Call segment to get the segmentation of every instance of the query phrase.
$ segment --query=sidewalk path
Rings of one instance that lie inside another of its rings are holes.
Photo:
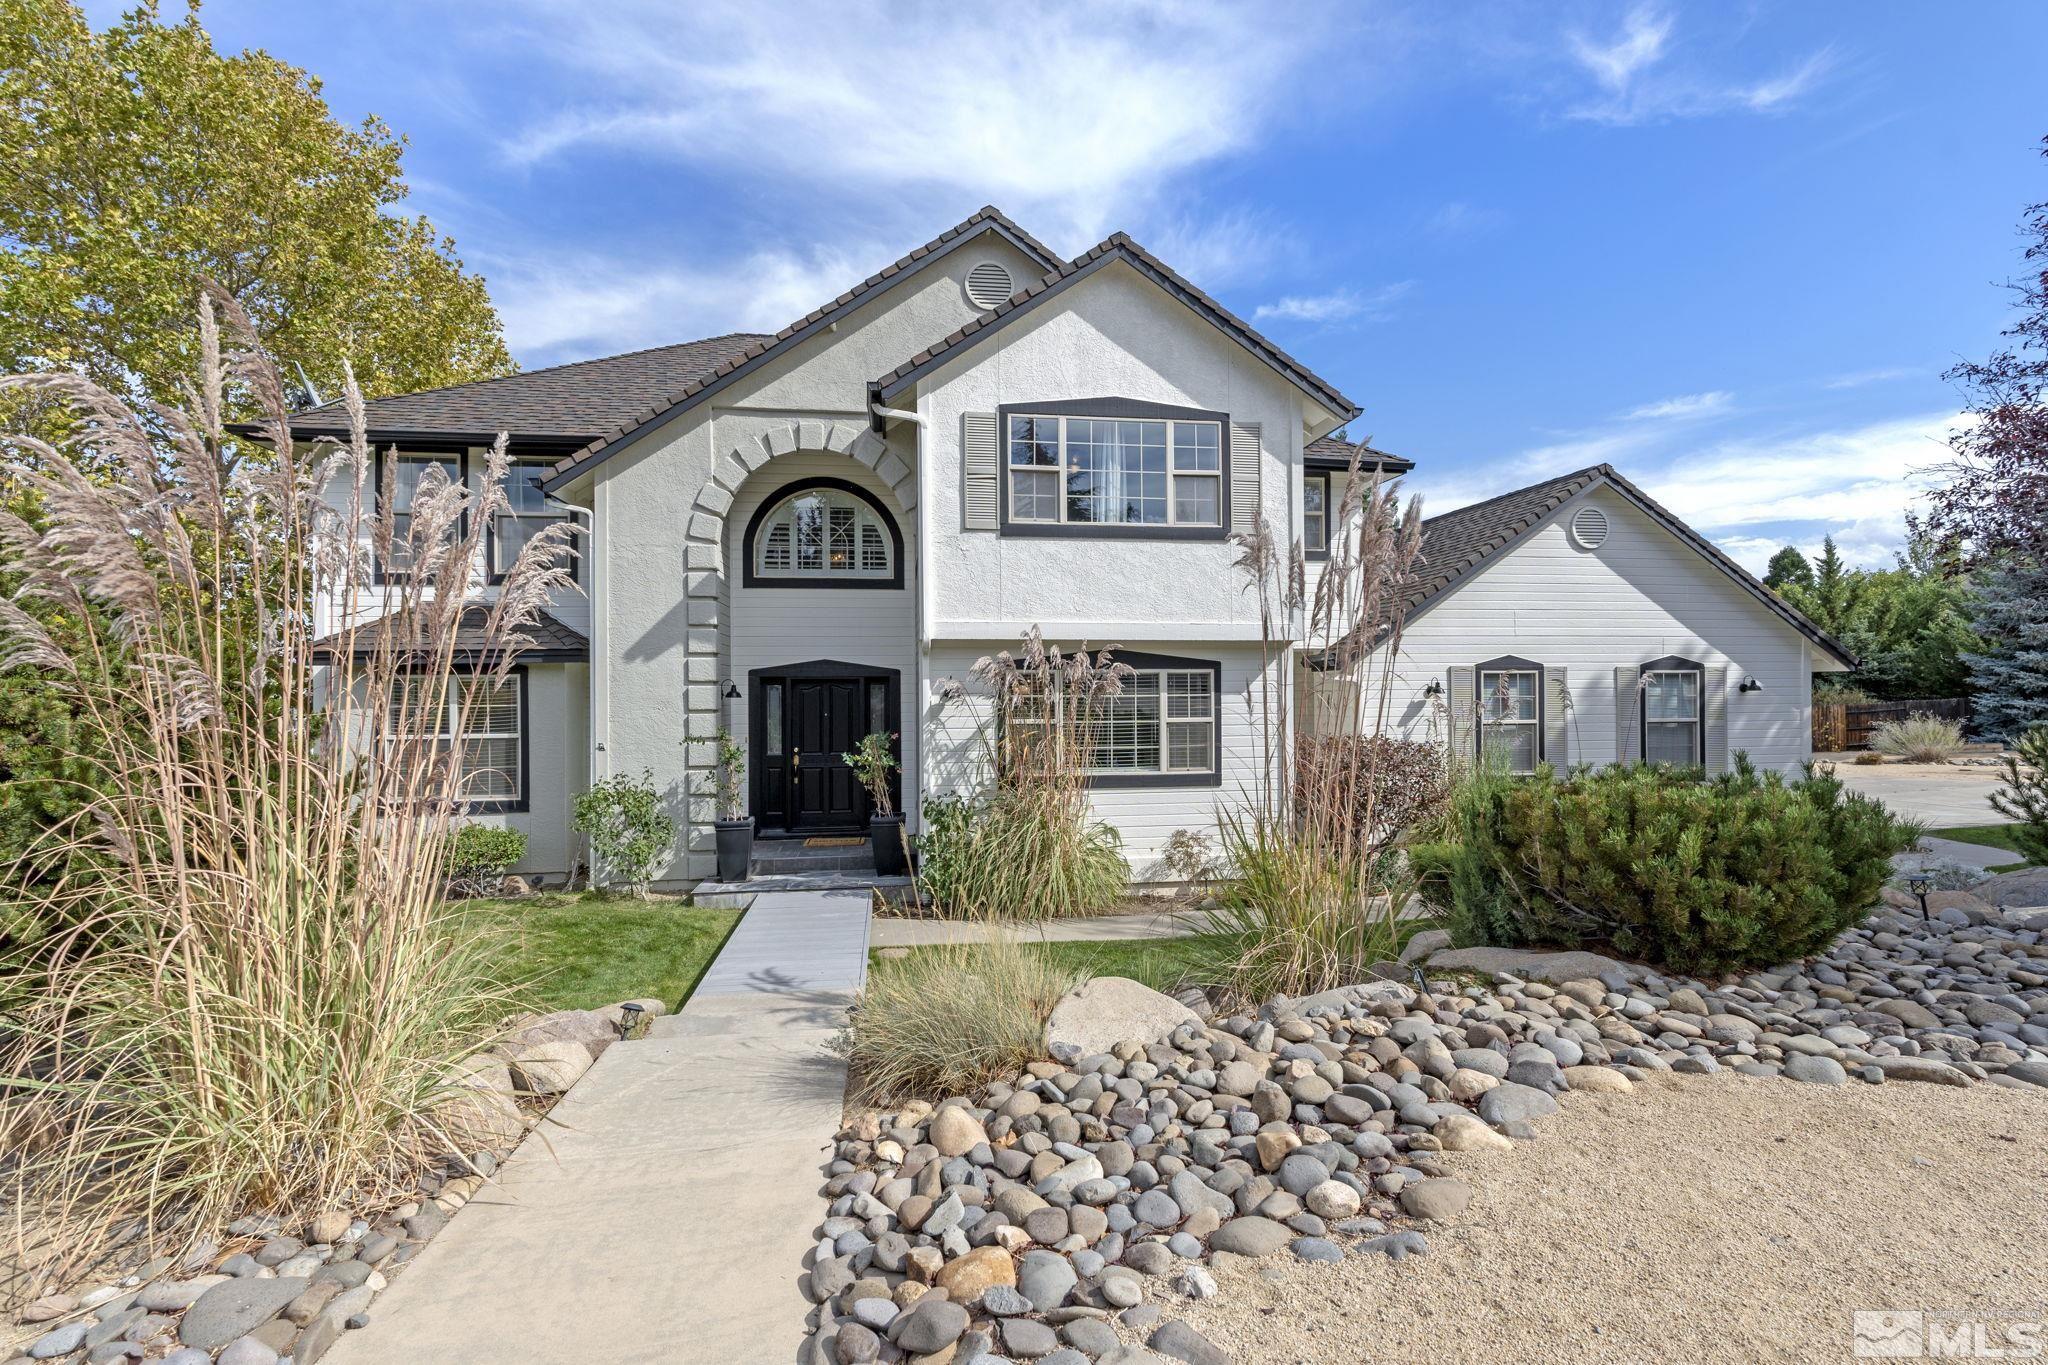
[[[864,891],[779,892],[758,896],[682,1013],[655,1021],[648,1038],[611,1047],[505,1166],[373,1303],[371,1325],[346,1335],[325,1359],[333,1365],[667,1365],[785,1364],[798,1358],[808,1306],[798,1286],[822,1208],[817,1192],[842,1112],[846,1069],[825,1049],[864,978],[869,895]]]

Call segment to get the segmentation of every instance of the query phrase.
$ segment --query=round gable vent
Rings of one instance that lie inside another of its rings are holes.
[[[1570,534],[1573,541],[1580,549],[1588,551],[1598,549],[1608,536],[1609,525],[1607,515],[1597,507],[1588,506],[1580,508],[1573,516],[1570,523]]]
[[[1011,275],[1002,265],[991,261],[977,264],[968,271],[965,287],[967,295],[976,306],[984,310],[992,309],[1007,300],[1015,291]]]

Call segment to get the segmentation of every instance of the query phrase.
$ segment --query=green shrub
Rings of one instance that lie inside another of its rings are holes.
[[[1957,722],[1922,713],[1914,713],[1903,720],[1885,722],[1878,726],[1871,739],[1871,748],[1879,753],[1918,763],[1947,763],[1963,750],[1962,728]]]
[[[1106,913],[1121,903],[1130,874],[1116,829],[1094,819],[1084,799],[1076,800],[1063,787],[1023,785],[969,797],[942,797],[926,802],[922,832],[917,837],[920,885],[930,911],[941,918],[994,917],[1032,921]]]
[[[447,883],[452,894],[465,897],[486,896],[496,893],[505,874],[525,856],[527,839],[521,831],[478,824],[468,824],[459,828],[448,842],[445,860]]]
[[[638,778],[618,774],[599,780],[575,799],[574,827],[590,839],[592,883],[603,890],[623,887],[642,892],[666,864],[674,847],[676,827],[653,785],[651,772],[645,772]]]
[[[855,1007],[849,1028],[835,1040],[835,1049],[848,1061],[854,1095],[869,1102],[963,1094],[998,1076],[1016,1073],[1027,1063],[1044,1057],[1044,1027],[1057,1000],[1084,979],[1083,974],[1004,936],[988,943],[936,945],[878,963]]]
[[[1824,769],[1790,782],[1738,759],[1736,771],[1706,778],[1699,771],[1639,765],[1517,779],[1480,773],[1453,796],[1447,840],[1409,850],[1426,901],[1441,914],[1460,944],[1598,946],[1679,971],[1709,973],[1777,963],[1818,952],[1871,905],[1890,872],[1890,856],[1912,845],[1920,830],[1871,798],[1850,794]]]
[[[2015,822],[2010,831],[2014,845],[2035,865],[2048,865],[2048,726],[2037,726],[2026,731],[2017,742],[2015,753],[2004,757],[2000,790],[1990,798],[1994,809]]]

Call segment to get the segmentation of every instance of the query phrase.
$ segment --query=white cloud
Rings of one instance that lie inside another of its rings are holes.
[[[1265,274],[1279,258],[1295,253],[1298,243],[1290,230],[1273,222],[1267,215],[1237,207],[1216,212],[1182,213],[1169,218],[1138,240],[1173,269],[1208,291]]]
[[[1310,296],[1285,296],[1271,303],[1259,305],[1253,314],[1256,321],[1282,320],[1315,323],[1331,323],[1343,321],[1385,321],[1393,316],[1392,305],[1414,287],[1414,281],[1400,281],[1366,292],[1349,289],[1340,289],[1326,294]]]
[[[1623,414],[1623,420],[1666,420],[1692,418],[1725,411],[1733,401],[1733,393],[1716,390],[1701,393],[1677,396],[1642,405]]]
[[[1777,75],[1755,80],[1733,80],[1703,75],[1683,65],[1669,62],[1676,18],[1660,4],[1640,4],[1627,13],[1619,33],[1602,41],[1579,31],[1567,35],[1570,57],[1600,90],[1598,94],[1571,105],[1565,112],[1569,119],[1623,126],[1731,112],[1772,113],[1784,111],[1820,84],[1835,67],[1833,50],[1823,47]]]
[[[1908,377],[1920,373],[1907,367],[1880,367],[1836,376],[1824,382],[1823,387],[1832,390],[1847,390]]]
[[[1425,232],[1436,237],[1451,238],[1473,236],[1489,231],[1498,226],[1503,219],[1502,213],[1495,209],[1480,207],[1465,201],[1453,200],[1442,205],[1425,219],[1423,226]]]
[[[624,0],[595,6],[580,0],[523,0],[522,9],[546,33],[533,50],[577,69],[606,96],[511,131],[503,146],[514,162],[534,162],[591,142],[744,175],[802,200],[793,209],[817,224],[839,195],[869,206],[893,201],[922,218],[933,206],[988,202],[1050,220],[1037,229],[1073,251],[1126,226],[1181,172],[1252,145],[1273,111],[1290,105],[1291,73],[1317,60],[1322,0],[1301,6],[1286,18],[1216,0],[1183,6],[1145,4],[1110,14],[1084,0],[1013,6],[925,5],[907,17],[876,1],[808,0],[766,6],[749,0]]]
[[[736,331],[774,332],[822,304],[894,257],[894,251],[875,251],[859,258],[839,251],[807,255],[770,250],[709,269],[678,268],[671,260],[628,262],[590,256],[483,260],[511,349],[528,365],[543,365]]]
[[[1683,427],[1628,424],[1592,431],[1444,481],[1415,480],[1430,515],[1597,462],[1610,463],[1658,501],[1752,569],[1760,570],[1770,554],[1785,543],[1817,548],[1823,536],[1833,533],[1844,556],[1855,566],[1885,567],[1904,542],[1904,513],[1925,489],[1927,471],[1947,457],[1947,434],[1967,418],[1945,411],[1838,429],[1797,430],[1732,437],[1701,445],[1687,438]]]

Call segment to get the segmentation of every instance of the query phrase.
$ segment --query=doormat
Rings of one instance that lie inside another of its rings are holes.
[[[826,848],[859,847],[868,845],[869,839],[857,837],[811,837],[804,840],[804,846],[808,848]]]

